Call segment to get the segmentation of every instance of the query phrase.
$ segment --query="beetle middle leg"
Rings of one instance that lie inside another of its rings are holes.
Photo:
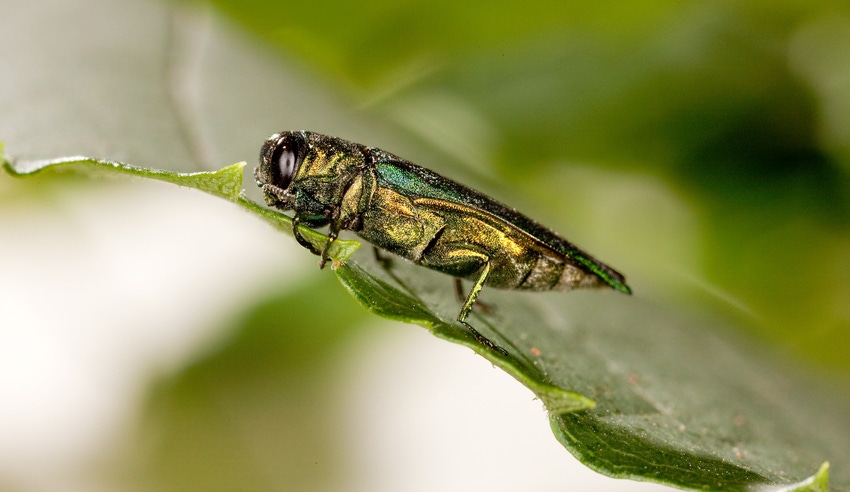
[[[382,253],[377,246],[373,246],[373,251],[375,260],[385,269],[389,270],[392,266],[392,258]]]
[[[339,219],[340,211],[338,207],[330,211],[330,221],[328,235],[328,239],[320,253],[320,259],[319,266],[322,270],[328,261],[328,251],[332,243],[337,239],[342,226],[341,222]]]

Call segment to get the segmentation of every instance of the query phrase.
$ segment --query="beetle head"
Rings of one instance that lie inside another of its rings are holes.
[[[255,179],[262,190],[268,205],[284,210],[295,208],[296,188],[299,196],[309,196],[313,202],[324,205],[339,205],[352,180],[361,172],[365,159],[362,146],[337,138],[306,131],[278,132],[267,139],[262,148],[260,155],[260,166],[255,169]]]
[[[262,189],[267,203],[271,206],[286,204],[288,195],[287,191],[299,170],[307,152],[307,145],[305,136],[303,132],[280,132],[273,135],[266,140],[262,147],[259,160],[260,164],[254,172],[256,182]]]

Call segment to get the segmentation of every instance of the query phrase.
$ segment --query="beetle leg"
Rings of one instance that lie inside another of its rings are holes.
[[[307,249],[316,255],[321,255],[322,252],[316,248],[302,236],[299,230],[299,226],[301,222],[301,218],[296,213],[292,220],[292,229],[293,235],[297,242],[303,247]]]
[[[467,296],[459,314],[457,320],[466,327],[479,343],[506,356],[509,354],[505,349],[496,345],[486,337],[482,335],[469,324],[465,321],[483,287],[486,280],[489,275],[491,268],[489,260],[485,262],[480,275]]]
[[[381,252],[376,246],[373,246],[373,250],[375,259],[383,268],[387,269],[391,268],[392,264],[392,260],[390,257],[383,254]]]
[[[456,296],[459,302],[464,302],[466,296],[463,291],[461,280],[459,277],[454,277],[454,287]],[[483,313],[488,314],[493,312],[495,308],[494,306],[488,303],[478,300],[472,307]]]
[[[459,314],[457,318],[459,322],[464,323],[476,300],[482,289],[487,277],[488,277],[491,269],[489,261],[485,262],[480,275],[467,296]]]
[[[324,268],[328,260],[327,253],[332,243],[337,239],[339,232],[339,225],[335,226],[333,222],[330,225],[328,233],[328,239],[320,253],[320,260],[319,265],[320,269]]]
[[[418,263],[456,276],[465,276],[471,273],[479,272],[478,277],[464,301],[456,320],[463,325],[479,343],[503,355],[509,355],[506,350],[498,346],[474,329],[466,320],[474,305],[492,269],[490,257],[476,246],[464,243],[445,243],[441,244],[438,242],[429,246],[424,252]]]
[[[330,216],[330,220],[328,234],[328,239],[320,253],[320,259],[319,266],[322,270],[328,261],[327,253],[332,243],[337,239],[342,226],[339,216],[340,216],[340,210],[338,207],[331,210],[329,214]]]

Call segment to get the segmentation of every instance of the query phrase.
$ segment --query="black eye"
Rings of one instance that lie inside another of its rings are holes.
[[[275,144],[270,158],[266,163],[274,177],[274,184],[279,187],[285,189],[288,187],[296,174],[305,154],[305,144],[304,139],[299,133],[281,133]]]

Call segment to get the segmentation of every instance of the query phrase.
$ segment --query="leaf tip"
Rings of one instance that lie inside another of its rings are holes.
[[[811,490],[819,492],[826,492],[829,487],[829,472],[830,464],[828,461],[823,463],[816,474],[812,477],[811,486],[810,484]]]
[[[247,166],[247,161],[241,161],[224,167],[215,172],[217,175],[218,173],[225,174],[235,172],[239,172],[241,173],[243,169]]]
[[[829,470],[830,466],[829,462],[824,462],[813,476],[809,477],[802,481],[791,485],[778,488],[763,488],[759,490],[777,492],[828,492],[829,488]]]

